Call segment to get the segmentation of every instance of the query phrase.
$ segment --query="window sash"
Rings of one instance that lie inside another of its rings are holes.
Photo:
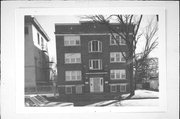
[[[121,80],[126,79],[126,71],[124,70],[111,70],[110,72],[110,76],[111,80]]]
[[[82,92],[82,86],[76,86],[76,92],[77,94],[81,94]]]
[[[117,85],[111,85],[110,87],[110,91],[113,92],[117,92]]]
[[[110,75],[111,79],[115,79],[115,73],[111,73]]]
[[[121,84],[120,87],[120,92],[126,92],[126,88],[127,84]]]
[[[65,64],[76,63],[81,63],[81,54],[79,53],[65,53]]]
[[[80,81],[81,79],[81,71],[66,71],[65,73],[65,77],[66,79],[64,80],[69,81]]]
[[[114,85],[110,85],[110,92],[117,92],[119,89],[119,92],[126,92],[127,90],[127,84],[112,84]],[[120,89],[117,88],[118,86],[119,88]],[[117,89],[118,89],[118,90],[117,91]]]
[[[110,55],[110,62],[112,63],[125,62],[125,60],[121,52],[111,52]],[[123,52],[124,54],[125,56],[125,52]]]
[[[70,59],[68,58],[66,58],[65,61],[65,63],[70,63]]]
[[[102,52],[102,42],[94,40],[92,42],[91,40],[88,44],[89,50],[89,52]]]
[[[72,94],[72,86],[67,86],[69,87],[65,87],[65,90],[66,94]]]
[[[64,36],[64,46],[79,46],[80,44],[80,36]]]
[[[122,37],[116,34],[114,34],[114,37],[111,35],[110,36],[110,45],[117,45],[117,43],[115,39],[113,38],[115,37],[118,41],[120,46],[121,45],[126,45],[126,41],[125,43],[124,39],[120,38]]]
[[[69,40],[69,45],[76,45],[74,40]]]
[[[92,51],[98,51],[98,41],[93,41],[92,44]]]
[[[80,45],[80,40],[76,40],[75,43],[76,41],[76,45]]]
[[[98,70],[102,69],[102,60],[100,59],[93,59],[89,60],[89,69],[94,70]]]

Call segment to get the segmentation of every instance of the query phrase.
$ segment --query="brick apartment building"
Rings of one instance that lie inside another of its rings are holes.
[[[38,22],[34,17],[30,16],[25,16],[25,25],[24,29],[25,45],[25,92],[32,92],[36,91],[37,87],[48,84],[49,80],[49,60],[48,49],[47,45],[50,40],[46,33]]]
[[[116,95],[130,92],[130,81],[129,76],[131,75],[127,69],[127,64],[120,51],[127,53],[127,47],[124,41],[120,37],[116,36],[119,39],[120,47],[117,44],[105,26],[91,22],[81,22],[78,24],[55,24],[55,31],[56,43],[57,57],[58,85],[59,93],[61,97],[73,97],[83,95],[87,96],[94,95],[98,96],[99,95],[104,95],[111,96],[111,98]],[[115,29],[121,31],[122,28],[117,24],[111,24]]]

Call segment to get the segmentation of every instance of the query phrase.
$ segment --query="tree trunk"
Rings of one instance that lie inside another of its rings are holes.
[[[133,63],[132,63],[128,65],[129,76],[130,80],[130,93],[129,97],[133,97],[131,96],[135,95],[135,91],[134,87],[135,89],[134,84],[133,71]]]
[[[137,75],[137,71],[138,67],[136,63],[135,62],[135,66],[134,77],[134,90],[136,90],[136,87],[137,77],[138,79]]]

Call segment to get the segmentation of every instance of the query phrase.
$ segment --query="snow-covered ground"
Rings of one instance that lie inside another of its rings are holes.
[[[119,100],[111,100],[98,102],[93,104],[87,105],[85,106],[158,106],[158,100],[159,102],[158,95],[159,92],[144,90],[136,90],[135,93],[135,95],[129,99],[125,100],[117,101]],[[124,95],[122,97],[124,98],[128,96],[128,94]]]
[[[131,99],[144,98],[158,98],[159,96],[159,92],[146,90],[137,90],[136,89],[135,94],[132,98],[131,96]],[[125,94],[127,95],[123,95],[123,97],[126,97],[130,94]]]
[[[135,93],[135,95],[129,99],[124,99],[130,95],[128,94],[126,94],[122,95],[123,100],[119,101],[120,100],[113,100],[101,101],[93,103],[89,102],[88,103],[86,102],[78,102],[78,104],[77,105],[75,104],[74,106],[81,106],[79,105],[94,107],[111,106],[139,106],[158,106],[159,97],[158,99],[159,92],[152,91],[146,90],[136,90]],[[55,95],[51,94],[43,94],[41,95],[46,95],[48,97],[52,97]],[[62,101],[61,103],[63,104]]]

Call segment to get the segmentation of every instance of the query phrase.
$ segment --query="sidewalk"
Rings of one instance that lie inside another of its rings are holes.
[[[152,91],[146,90],[136,90],[135,93],[135,95],[129,99],[125,100],[127,99],[123,100],[119,101],[120,100],[111,100],[98,102],[88,105],[85,106],[96,106],[94,107],[98,106],[96,107],[109,106],[158,106],[159,100],[159,92]],[[126,98],[129,94],[125,94],[121,96],[124,97],[122,98]]]
[[[37,95],[50,97],[54,97],[54,93],[36,93],[38,94],[34,93],[32,94],[25,94],[25,96],[33,96]],[[58,96],[57,94],[56,96]]]

